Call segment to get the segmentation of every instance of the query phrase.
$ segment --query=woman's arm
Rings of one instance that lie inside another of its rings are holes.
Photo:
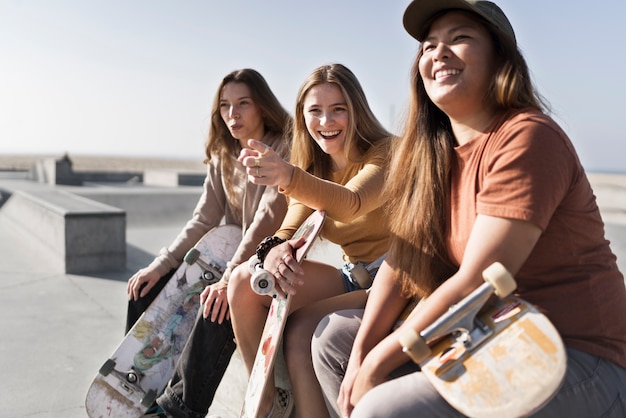
[[[183,258],[187,251],[195,245],[202,236],[212,228],[219,225],[224,216],[227,203],[227,198],[221,182],[222,174],[221,169],[221,165],[215,157],[207,164],[207,175],[203,184],[203,191],[194,210],[192,218],[188,221],[174,241],[166,248],[161,249],[159,256],[152,262],[151,266],[157,267],[160,273],[164,274],[170,270],[178,267],[182,262]]]
[[[382,143],[369,151],[365,162],[343,170],[331,180],[321,179],[285,161],[258,141],[249,140],[250,149],[243,149],[238,159],[248,168],[249,180],[255,184],[272,185],[278,185],[281,192],[313,209],[325,210],[328,216],[340,222],[347,222],[383,205],[384,172],[388,159],[388,144]]]
[[[517,273],[528,257],[540,236],[542,231],[539,227],[529,222],[488,216],[479,215],[474,223],[459,270],[433,292],[416,312],[401,327],[411,327],[417,331],[421,331],[449,309],[452,305],[457,303],[483,283],[482,271],[496,261],[502,263],[513,275]]]
[[[351,401],[353,405],[371,388],[384,381],[393,370],[409,359],[402,351],[398,339],[399,335],[409,329],[420,332],[447,311],[451,307],[483,283],[482,271],[494,262],[499,261],[513,274],[517,273],[531,252],[541,233],[541,229],[529,222],[479,215],[474,224],[459,271],[441,285],[417,307],[413,313],[398,329],[378,343],[364,358],[359,375],[355,381]]]
[[[377,346],[389,333],[403,309],[408,304],[408,299],[402,296],[394,276],[394,271],[386,260],[381,266],[370,290],[362,322],[354,342],[344,379],[341,386],[338,404],[344,415],[348,417],[354,405],[351,401],[354,383],[360,373],[361,366],[371,349]]]
[[[384,167],[373,163],[367,163],[355,173],[345,173],[345,178],[336,178],[332,181],[318,178],[296,167],[294,171],[291,183],[287,188],[281,188],[280,191],[314,209],[325,209],[328,216],[337,221],[348,222],[381,206],[384,202],[383,194],[384,186]]]
[[[409,301],[409,299],[401,295],[399,286],[396,281],[394,272],[386,259],[381,265],[377,273],[369,293],[367,304],[363,316],[362,323],[356,336],[351,355],[360,363],[373,347],[389,334],[396,322],[399,316]]]

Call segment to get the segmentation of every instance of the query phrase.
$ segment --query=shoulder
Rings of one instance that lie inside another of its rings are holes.
[[[522,109],[509,112],[503,116],[490,135],[491,146],[496,148],[505,147],[536,149],[540,152],[550,152],[550,150],[557,152],[561,152],[565,151],[569,154],[576,154],[572,143],[567,135],[563,130],[550,116],[535,109]]]
[[[518,173],[522,182],[530,182],[530,177],[535,177],[538,183],[548,183],[548,179],[562,182],[564,188],[579,177],[583,169],[575,149],[567,135],[551,117],[537,110],[531,109],[526,109],[512,112],[505,116],[502,123],[489,135],[483,156],[485,165],[490,173]]]
[[[555,121],[548,115],[536,109],[522,109],[509,112],[503,117],[503,121],[497,130],[507,132],[513,131],[518,132],[527,132],[531,133],[536,132],[550,133],[556,137],[567,139],[567,135]]]

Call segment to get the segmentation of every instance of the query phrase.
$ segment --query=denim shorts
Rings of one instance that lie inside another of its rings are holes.
[[[343,267],[339,269],[340,274],[341,274],[346,292],[347,293],[358,290],[364,289],[357,281],[354,276],[351,272],[357,264],[360,265],[366,269],[372,282],[380,266],[384,260],[386,255],[383,255],[372,263],[358,262],[356,264],[348,262],[345,263]]]

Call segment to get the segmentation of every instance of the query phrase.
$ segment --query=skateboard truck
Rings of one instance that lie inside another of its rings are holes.
[[[157,397],[156,391],[152,389],[146,391],[140,386],[140,382],[144,374],[132,367],[127,372],[122,372],[115,369],[116,362],[112,359],[108,359],[99,370],[99,372],[102,376],[106,376],[110,374],[119,380],[120,385],[128,394],[137,393],[141,395],[140,401],[143,406],[148,407],[152,406]]]
[[[466,349],[462,352],[472,351],[494,332],[480,320],[477,315],[487,301],[495,293],[500,299],[508,296],[516,287],[515,281],[509,272],[499,263],[494,263],[483,271],[484,283],[461,301],[451,307],[447,312],[426,328],[419,335],[415,330],[411,329],[402,334],[399,339],[405,353],[417,364],[430,355],[431,351],[427,344],[447,335],[451,335],[460,344]],[[463,355],[457,357],[444,360],[443,364],[458,361]]]
[[[195,263],[199,265],[203,270],[201,278],[204,281],[209,285],[212,285],[220,280],[224,272],[219,265],[212,263],[208,263],[203,260],[200,256],[200,252],[195,248],[191,248],[187,253],[184,258],[184,260],[187,264],[192,265]]]

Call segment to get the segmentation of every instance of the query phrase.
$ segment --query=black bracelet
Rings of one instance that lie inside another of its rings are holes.
[[[258,260],[261,264],[264,262],[265,258],[271,249],[276,246],[286,241],[285,239],[275,236],[270,236],[263,239],[256,249],[256,253]]]

